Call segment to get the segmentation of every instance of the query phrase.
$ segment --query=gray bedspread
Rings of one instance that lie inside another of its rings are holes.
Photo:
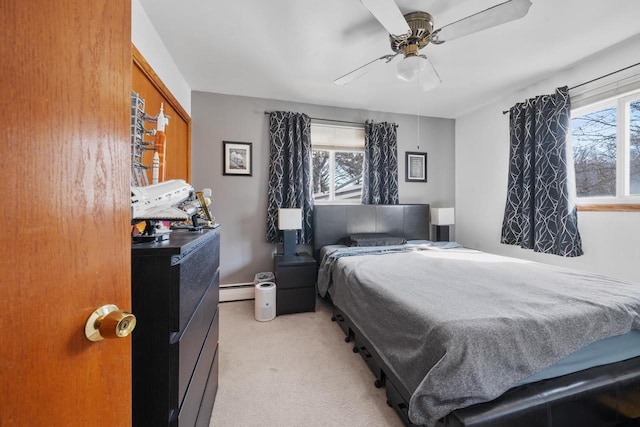
[[[318,289],[321,295],[329,293],[335,305],[349,316],[410,393],[409,416],[413,423],[431,426],[453,410],[496,398],[521,380],[553,364],[563,357],[594,341],[640,328],[640,285],[616,280],[598,275],[464,249],[405,251],[388,247],[383,251],[373,248],[373,254],[367,255],[365,250],[338,249],[324,257],[319,270]]]

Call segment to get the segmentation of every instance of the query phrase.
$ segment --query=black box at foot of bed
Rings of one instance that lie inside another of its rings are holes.
[[[438,422],[437,427],[615,427],[640,426],[640,356],[617,364],[597,367],[556,378],[524,385],[510,390],[495,400],[456,410]],[[334,317],[347,337],[345,341],[354,343],[354,353],[359,353],[375,376],[375,387],[386,387],[387,405],[392,407],[406,426],[417,426],[411,423],[408,413],[410,393],[401,386],[370,343],[353,324],[347,315],[334,305]]]

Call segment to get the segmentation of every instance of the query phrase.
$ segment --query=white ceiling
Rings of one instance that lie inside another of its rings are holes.
[[[192,90],[379,111],[416,114],[416,108],[423,116],[454,117],[497,99],[503,94],[520,89],[546,78],[581,59],[640,33],[640,0],[534,0],[527,17],[440,45],[429,45],[420,52],[426,54],[441,76],[444,84],[429,92],[419,92],[414,84],[399,81],[395,76],[395,64],[386,64],[346,86],[335,86],[334,79],[371,60],[391,52],[386,31],[358,0],[180,0],[139,0]],[[432,13],[437,28],[497,4],[502,0],[396,0],[403,13],[420,10]],[[638,58],[631,58],[630,63],[638,62]]]

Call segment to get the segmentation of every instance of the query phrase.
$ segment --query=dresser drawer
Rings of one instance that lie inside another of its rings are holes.
[[[204,394],[196,423],[196,427],[208,427],[210,424],[211,416],[218,388],[218,377],[219,355],[219,346],[216,351],[207,382],[206,388]]]
[[[214,335],[216,343],[218,339],[218,323],[217,308],[219,297],[219,290],[217,282],[217,274],[197,308],[193,316],[182,333],[175,333],[171,338],[172,367],[177,371],[177,375],[170,373],[170,378],[178,383],[171,385],[171,390],[177,390],[177,395],[171,401],[171,406],[178,407],[182,401],[196,366],[204,341]]]
[[[286,290],[277,289],[276,300],[276,311],[277,315],[296,313],[302,312],[315,311],[315,304],[316,296],[315,287],[311,288],[307,287],[308,288],[284,289]]]
[[[315,264],[308,264],[310,265],[298,266],[278,266],[276,272],[276,283],[279,289],[290,289],[302,287],[315,287],[316,281],[316,268]]]
[[[183,331],[215,274],[219,267],[220,252],[219,247],[219,235],[202,243],[203,247],[193,251],[183,257],[176,257],[172,260],[171,275],[171,308],[170,319],[172,332]]]
[[[215,319],[215,328],[213,324],[202,350],[195,370],[184,399],[178,413],[177,422],[178,427],[186,426],[191,427],[195,425],[201,405],[204,400],[205,391],[214,359],[217,352],[218,338],[217,315]]]

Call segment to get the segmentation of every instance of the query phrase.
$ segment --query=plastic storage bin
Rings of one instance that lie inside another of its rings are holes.
[[[273,272],[260,272],[255,275],[254,279],[253,284],[256,285],[259,283],[266,282],[275,282],[275,276]]]

